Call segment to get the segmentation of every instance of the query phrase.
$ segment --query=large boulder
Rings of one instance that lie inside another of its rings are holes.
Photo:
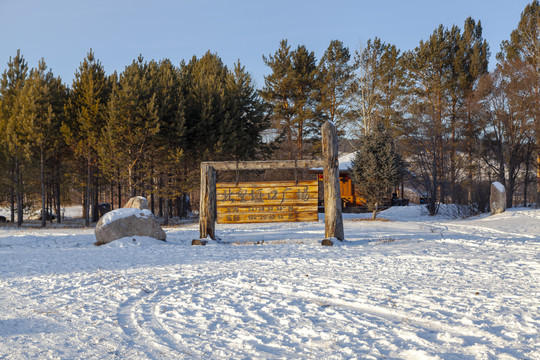
[[[491,215],[498,214],[504,212],[506,208],[506,193],[504,185],[499,182],[494,182],[491,184],[490,203]]]
[[[121,238],[135,236],[146,236],[165,241],[166,235],[153,214],[148,209],[128,208],[120,208],[107,213],[100,219],[95,228],[96,245],[102,245]]]
[[[147,209],[149,208],[147,199],[141,196],[136,196],[131,198],[130,198],[127,203],[122,207],[127,208],[137,208],[142,210]]]

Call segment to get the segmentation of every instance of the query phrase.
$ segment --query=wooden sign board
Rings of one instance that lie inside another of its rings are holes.
[[[318,180],[304,181],[296,183],[292,181],[236,183],[216,183],[217,207],[217,223],[252,223],[275,222],[297,222],[318,221]]]

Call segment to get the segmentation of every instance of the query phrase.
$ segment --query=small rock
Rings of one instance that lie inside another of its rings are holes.
[[[321,246],[333,246],[333,242],[329,239],[323,239],[321,244],[323,245]]]
[[[205,246],[207,244],[207,240],[195,239],[193,239],[191,245],[200,245]]]

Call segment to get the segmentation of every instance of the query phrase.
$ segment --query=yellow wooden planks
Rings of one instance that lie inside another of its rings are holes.
[[[296,183],[292,181],[269,182],[231,183],[216,183],[217,201],[217,223],[292,222],[318,221],[317,204],[318,189],[316,181],[305,181]]]

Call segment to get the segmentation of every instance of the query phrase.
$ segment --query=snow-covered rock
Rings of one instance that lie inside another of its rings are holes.
[[[147,199],[141,196],[136,196],[131,198],[130,198],[126,204],[125,203],[124,208],[137,208],[142,210],[147,209],[149,208]]]
[[[130,208],[120,208],[107,213],[100,219],[95,229],[96,245],[102,245],[121,238],[133,236],[147,236],[159,240],[165,240],[167,236],[150,210],[146,209]]]
[[[506,193],[504,185],[499,182],[493,182],[491,185],[490,203],[491,215],[499,214],[504,212],[506,208]]]

